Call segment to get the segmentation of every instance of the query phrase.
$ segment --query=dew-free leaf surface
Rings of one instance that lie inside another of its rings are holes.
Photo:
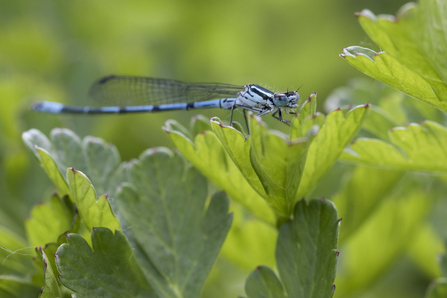
[[[366,48],[356,47],[347,47],[341,56],[352,65],[361,71],[409,95],[421,100],[442,110],[447,112],[447,60],[445,56],[447,49],[447,43],[446,39],[447,29],[445,22],[447,18],[447,3],[443,1],[421,0],[419,4],[411,3],[403,6],[395,17],[390,15],[383,15],[375,16],[370,10],[364,10],[357,15],[361,26],[369,36],[383,51],[378,53]]]
[[[295,207],[293,219],[283,224],[280,229],[276,249],[276,255],[279,277],[271,270],[266,267],[258,267],[248,278],[245,285],[246,294],[250,298],[273,297],[308,298],[328,298],[332,297],[335,289],[334,284],[337,256],[337,244],[340,222],[337,218],[337,212],[334,204],[326,200],[312,200],[307,203],[305,200],[300,200]]]
[[[206,209],[207,183],[204,177],[196,170],[192,168],[186,168],[181,157],[164,148],[154,148],[143,153],[139,159],[128,164],[129,180],[131,184],[123,184],[119,191],[116,199],[119,204],[122,216],[127,224],[140,253],[139,261],[143,264],[146,276],[160,297],[199,297],[204,283],[216,259],[220,249],[231,225],[232,217],[228,212],[228,200],[222,192],[214,195]]]
[[[386,142],[374,139],[361,138],[351,145],[352,151],[345,151],[342,155],[340,159],[344,161],[357,162],[373,166],[391,169],[442,172],[447,172],[447,141],[447,128],[430,121],[426,121],[420,124],[412,124],[405,127],[398,127],[391,130],[388,134],[391,144]]]
[[[67,170],[67,177],[72,198],[77,207],[82,220],[89,231],[95,227],[106,227],[113,231],[117,230],[121,230],[120,224],[111,207],[106,195],[103,195],[96,199],[96,192],[94,187],[88,178],[81,172],[72,168]]]
[[[240,171],[220,143],[220,141],[212,131],[209,125],[207,130],[203,130],[195,136],[194,142],[186,136],[186,133],[181,133],[187,130],[175,121],[171,120],[166,123],[166,131],[178,150],[205,176],[221,189],[225,190],[229,197],[246,208],[250,212],[260,219],[272,225],[275,225],[275,216],[273,212],[264,200],[251,185],[250,182],[257,183],[257,188],[262,194],[263,190],[254,172],[251,172],[249,177],[242,175]],[[234,129],[232,131],[228,131],[226,136],[234,146],[245,147],[245,138],[241,133]],[[250,162],[241,156],[245,162]],[[204,126],[202,122],[201,126]]]
[[[154,291],[146,279],[135,258],[134,252],[124,234],[119,231],[113,232],[106,228],[94,228],[91,235],[92,247],[88,245],[87,241],[77,234],[67,234],[67,243],[60,246],[57,251],[56,260],[56,264],[60,274],[60,282],[66,287],[74,291],[77,298],[100,297],[118,298],[147,297],[157,297]]]

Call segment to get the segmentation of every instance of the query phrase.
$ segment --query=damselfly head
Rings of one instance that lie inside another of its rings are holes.
[[[275,106],[280,107],[296,108],[299,98],[299,94],[295,91],[289,91],[291,92],[279,93],[275,93],[273,99]]]

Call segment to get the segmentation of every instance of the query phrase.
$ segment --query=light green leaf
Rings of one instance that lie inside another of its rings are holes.
[[[55,273],[45,253],[42,248],[36,248],[36,252],[39,257],[42,261],[44,274],[45,286],[41,289],[41,293],[38,297],[45,298],[56,298],[61,297],[61,290],[57,278],[57,270]]]
[[[343,56],[350,63],[365,73],[390,85],[406,93],[430,104],[446,112],[447,106],[447,63],[445,57],[447,46],[446,38],[447,28],[443,20],[447,19],[447,4],[443,1],[421,0],[418,4],[410,3],[402,7],[396,17],[388,15],[380,15],[376,17],[370,10],[364,10],[358,14],[359,21],[365,31],[386,53],[376,53],[371,50],[358,47],[351,47],[344,50]]]
[[[80,236],[76,234],[67,234],[67,243],[60,246],[57,251],[56,258],[57,267],[60,273],[60,281],[64,286],[76,292],[76,298],[86,298],[107,297],[112,298],[153,297],[157,297],[145,277],[135,258],[133,251],[123,233],[116,231],[114,235],[108,228],[94,228],[91,235],[92,247]]]
[[[414,262],[429,276],[433,278],[441,276],[441,270],[438,262],[439,258],[439,253],[445,250],[444,245],[439,236],[433,228],[432,224],[428,222],[422,225],[416,238],[409,249],[409,254],[413,262]]]
[[[402,170],[433,171],[443,172],[447,171],[447,154],[445,154],[445,148],[447,148],[447,128],[430,121],[426,121],[420,124],[412,124],[405,127],[398,127],[389,132],[390,144],[378,140],[362,138],[351,144],[352,151],[347,151],[342,154],[341,161],[357,162],[378,167]]]
[[[184,128],[177,130],[174,129],[181,126],[174,121],[169,121],[165,129],[171,139],[179,151],[184,156],[204,175],[221,189],[225,190],[228,195],[236,202],[242,205],[250,212],[262,220],[272,225],[275,225],[275,215],[263,199],[249,184],[223,148],[215,134],[209,131],[203,131],[195,137],[194,143],[181,132]],[[235,130],[228,132],[227,136],[235,145],[244,146],[245,142],[244,136]],[[249,181],[258,181],[258,191],[263,191],[255,173],[251,171]],[[245,156],[240,157],[245,161]]]
[[[248,278],[245,284],[245,290],[247,297],[252,298],[285,298],[286,296],[282,285],[275,273],[269,268],[264,266],[259,266],[256,270],[252,272]]]
[[[35,151],[39,157],[40,163],[46,173],[56,186],[60,195],[63,196],[69,194],[68,186],[67,183],[59,169],[57,164],[51,155],[45,150],[39,147],[35,146]]]
[[[340,253],[343,257],[339,266],[339,273],[337,277],[337,296],[344,297],[361,289],[365,289],[376,281],[385,271],[389,269],[417,238],[421,224],[430,209],[430,204],[427,204],[427,195],[420,191],[418,187],[411,187],[415,182],[408,181],[400,186],[406,192],[396,191],[399,196],[387,196],[373,215],[358,228],[355,234],[350,236],[349,241],[341,244]]]
[[[350,176],[345,178],[347,182],[339,193],[332,198],[333,203],[336,205],[340,216],[343,220],[343,227],[341,230],[340,241],[342,241],[360,228],[368,220],[370,216],[375,214],[375,212],[385,198],[395,187],[402,177],[403,173],[399,171],[372,168],[358,166]]]
[[[60,198],[56,195],[51,196],[50,203],[43,203],[39,204],[33,208],[30,218],[26,220],[25,225],[29,243],[33,246],[43,246],[48,243],[57,241],[59,235],[71,229],[75,214],[74,215],[74,210],[69,210],[66,205],[62,203]]]
[[[250,135],[251,147],[250,154],[251,160],[251,164],[259,179],[266,193],[266,200],[280,218],[287,218],[292,212],[295,202],[295,198],[298,187],[300,183],[309,148],[313,138],[319,130],[314,131],[309,138],[299,138],[289,142],[285,137],[277,133],[269,131],[257,118],[251,115],[250,124],[251,137]]]
[[[447,278],[440,278],[431,283],[430,285],[425,296],[425,298],[443,298],[447,297]]]
[[[33,297],[37,297],[40,292],[40,288],[32,284],[28,281],[24,279],[12,276],[6,275],[0,275],[0,297],[5,298],[16,298]]]
[[[329,169],[336,161],[347,145],[359,130],[363,122],[366,118],[370,109],[370,105],[359,106],[349,111],[345,118],[341,109],[333,111],[327,115],[324,125],[320,130],[312,142],[309,149],[303,175],[296,196],[296,200],[303,198],[313,189],[318,181]]]
[[[114,214],[106,195],[103,195],[96,200],[96,193],[95,189],[88,178],[81,172],[72,168],[67,170],[67,178],[69,183],[70,191],[73,200],[77,207],[82,220],[88,229],[89,230],[95,227],[106,227],[113,231],[120,231],[121,229],[119,221]]]
[[[141,252],[140,262],[144,264],[145,273],[148,279],[161,297],[199,297],[204,283],[213,265],[230,227],[232,218],[228,213],[228,201],[225,195],[220,193],[214,195],[204,212],[207,195],[207,181],[193,168],[186,169],[181,157],[164,148],[149,149],[141,155],[139,160],[135,160],[128,165],[129,180],[132,184],[124,184],[118,193],[116,200],[121,208],[121,213],[133,236],[138,248]]]
[[[364,73],[397,89],[409,95],[428,103],[437,108],[446,111],[447,107],[446,100],[437,97],[447,91],[446,87],[441,85],[442,89],[440,94],[435,94],[433,87],[428,82],[418,75],[401,64],[387,53],[383,52],[376,53],[372,50],[354,46],[343,49],[341,56],[349,63]]]

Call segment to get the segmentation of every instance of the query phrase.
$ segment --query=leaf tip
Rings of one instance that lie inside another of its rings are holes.
[[[325,198],[320,198],[320,202],[324,202],[325,200]]]
[[[78,172],[72,167],[69,169],[71,169],[73,173],[74,173]]]
[[[59,258],[59,256],[56,252],[54,255],[55,259]]]
[[[58,274],[58,279],[60,280],[62,278],[61,274]]]
[[[339,251],[336,251],[336,257],[338,257],[340,253]]]
[[[97,227],[92,227],[92,231],[96,231],[97,229]]]
[[[201,130],[200,135],[204,135],[206,132],[207,131],[202,131]]]
[[[341,224],[342,220],[342,218],[341,218],[336,221],[338,222],[336,223]]]
[[[372,104],[368,103],[363,106],[366,108],[368,108],[372,106],[370,105]]]

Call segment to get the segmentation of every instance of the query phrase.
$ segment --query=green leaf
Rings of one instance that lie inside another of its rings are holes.
[[[332,198],[333,203],[336,205],[340,216],[343,220],[343,228],[340,235],[340,241],[342,241],[356,231],[374,214],[388,194],[392,191],[403,176],[403,172],[359,166],[354,170],[352,174],[345,178],[347,182],[339,193]]]
[[[314,188],[318,181],[332,166],[336,161],[347,145],[358,132],[363,122],[366,118],[370,109],[370,105],[359,106],[349,111],[345,118],[341,109],[330,112],[327,116],[324,124],[312,142],[309,149],[303,175],[297,193],[296,200],[303,198]]]
[[[275,274],[270,268],[263,266],[259,266],[247,279],[245,286],[245,290],[247,297],[252,298],[285,298],[286,296],[282,285],[278,278]]]
[[[411,179],[410,180],[400,184],[401,191],[397,190],[390,196],[386,197],[376,211],[354,234],[349,237],[349,241],[341,244],[341,252],[343,256],[343,262],[339,264],[339,273],[337,277],[337,287],[341,298],[353,293],[360,289],[364,289],[372,284],[401,257],[417,238],[423,221],[430,210],[427,195],[420,190]]]
[[[40,288],[30,283],[26,280],[18,277],[4,275],[0,275],[0,297],[5,298],[17,298],[32,297],[36,297],[40,291]]]
[[[33,246],[43,246],[48,243],[57,241],[58,237],[63,233],[70,230],[72,227],[72,223],[75,215],[74,210],[70,210],[62,203],[60,198],[56,195],[51,196],[50,203],[43,203],[39,204],[33,208],[30,218],[26,220],[25,225],[29,243]]]
[[[307,203],[301,199],[296,205],[294,213],[294,219],[286,223],[280,228],[276,252],[276,255],[279,273],[288,297],[304,297],[309,298],[316,297],[332,297],[335,289],[333,283],[335,278],[336,262],[338,252],[336,252],[340,221],[337,218],[337,212],[334,204],[326,200],[312,200]]]
[[[132,184],[123,184],[116,198],[121,208],[121,213],[133,236],[141,255],[139,259],[144,265],[146,275],[157,292],[163,297],[199,297],[204,283],[213,265],[230,227],[232,218],[228,213],[228,201],[225,195],[221,193],[215,194],[204,212],[207,195],[207,181],[193,168],[186,169],[181,157],[164,148],[149,149],[141,155],[139,160],[135,160],[128,165],[129,180]]]
[[[275,215],[263,199],[249,184],[224,149],[215,134],[209,131],[205,131],[199,134],[195,138],[194,143],[181,132],[186,129],[175,130],[176,127],[180,127],[180,125],[174,121],[168,121],[165,130],[177,148],[186,159],[190,162],[204,175],[221,189],[225,190],[228,195],[235,201],[243,206],[250,212],[260,219],[272,225],[275,225]],[[245,137],[235,130],[230,132],[228,136],[232,141],[241,146],[245,145]],[[253,171],[251,178],[252,181],[258,181],[257,176]],[[258,190],[262,191],[262,186],[258,183]],[[242,155],[241,158],[246,158]]]
[[[433,89],[435,86],[430,85],[426,80],[407,68],[401,64],[387,53],[383,52],[376,53],[372,50],[367,49],[356,46],[352,46],[344,49],[341,55],[346,61],[364,73],[397,89],[409,95],[428,103],[437,108],[446,111],[447,107],[444,99],[439,98],[446,90],[442,90],[442,93],[436,94]],[[444,89],[444,86],[438,86]]]
[[[56,162],[53,158],[47,151],[42,148],[35,146],[35,150],[39,156],[40,163],[46,173],[56,186],[60,195],[63,196],[69,194],[68,186],[66,181],[60,170]]]
[[[295,203],[295,198],[298,187],[300,183],[309,148],[313,138],[316,134],[318,130],[314,131],[309,138],[299,138],[289,142],[285,137],[273,132],[269,132],[265,126],[255,117],[251,115],[250,124],[251,137],[250,135],[251,147],[250,154],[251,160],[251,164],[261,183],[266,193],[266,200],[280,218],[287,218],[292,211]]]
[[[95,189],[90,181],[83,173],[72,168],[67,170],[67,176],[72,197],[73,200],[77,207],[82,220],[88,229],[89,230],[95,227],[106,227],[113,231],[120,231],[121,229],[119,221],[114,214],[110,205],[107,195],[103,195],[96,200],[96,193]]]
[[[248,278],[245,285],[246,293],[249,298],[268,297],[313,298],[332,297],[335,290],[334,282],[338,252],[336,252],[340,222],[337,218],[337,212],[334,204],[329,201],[323,199],[319,200],[312,200],[308,203],[304,200],[300,200],[296,205],[294,210],[293,219],[283,224],[280,229],[275,254],[281,283],[271,270],[265,267],[258,267]]]
[[[150,285],[145,278],[143,273],[137,262],[133,251],[124,235],[119,230],[113,234],[108,228],[94,228],[91,235],[92,247],[80,236],[76,234],[67,234],[67,243],[60,246],[57,251],[56,258],[57,267],[60,273],[60,282],[68,288],[76,292],[76,297],[80,298],[97,297],[108,297],[112,298],[117,297],[127,298],[136,297],[157,297]]]
[[[443,1],[421,0],[419,6],[413,3],[403,6],[396,16],[383,15],[375,16],[370,10],[364,10],[357,15],[360,23],[367,34],[386,52],[376,53],[371,50],[358,47],[351,47],[344,50],[343,58],[363,72],[392,86],[406,93],[430,104],[446,112],[447,90],[447,63],[445,57],[447,46],[445,38],[447,29],[443,22],[446,18],[447,4]]]
[[[56,275],[58,271],[54,272],[52,267],[45,253],[42,248],[36,248],[37,255],[41,258],[43,265],[44,278],[45,282],[45,286],[41,289],[41,293],[38,297],[45,298],[54,298],[61,297],[61,290]]]
[[[102,139],[91,137],[85,137],[82,141],[72,130],[56,128],[51,131],[51,142],[40,131],[33,129],[23,133],[22,138],[31,151],[36,155],[45,171],[50,178],[57,187],[60,195],[68,194],[68,189],[66,186],[66,169],[70,167],[78,169],[86,173],[90,178],[100,193],[113,193],[120,181],[117,181],[116,174],[119,168],[120,158],[118,151],[113,145],[106,144]]]
[[[425,298],[443,298],[447,297],[447,278],[440,278],[431,283],[430,285],[425,296]]]
[[[447,146],[447,128],[430,121],[426,121],[420,124],[412,124],[405,127],[398,127],[388,132],[391,144],[379,140],[363,138],[359,139],[351,145],[352,151],[344,152],[341,157],[342,161],[357,162],[378,167],[402,170],[433,171],[447,172],[447,156],[444,151]]]

